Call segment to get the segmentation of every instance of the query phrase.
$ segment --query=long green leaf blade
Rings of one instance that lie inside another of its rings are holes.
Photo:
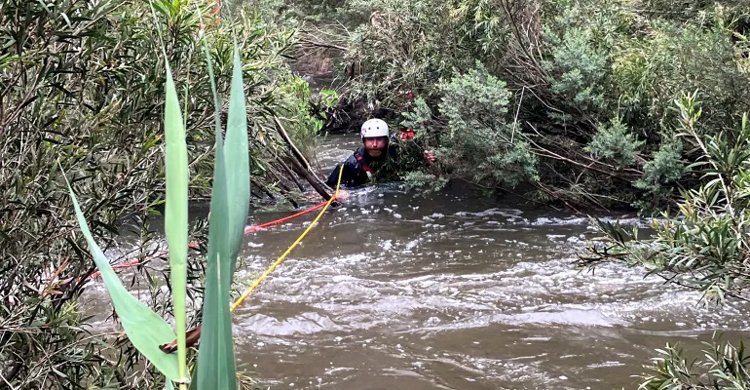
[[[220,131],[216,131],[215,168],[209,222],[208,266],[205,285],[201,337],[198,360],[198,390],[225,389],[236,389],[236,371],[234,359],[231,316],[229,309],[229,293],[231,285],[229,249],[229,236],[226,174],[223,143]]]
[[[236,371],[233,348],[231,314],[229,308],[230,291],[233,274],[248,210],[249,192],[249,174],[247,125],[241,66],[238,49],[235,42],[234,65],[230,96],[226,143],[226,148],[221,136],[221,124],[219,120],[221,109],[221,101],[216,92],[210,55],[204,41],[204,47],[215,105],[216,143],[214,182],[211,206],[208,264],[203,314],[201,347],[199,351],[197,377],[193,379],[197,385],[197,389],[208,389],[223,388],[232,389],[236,387]]]
[[[142,354],[163,374],[170,380],[176,381],[180,379],[177,357],[173,355],[163,353],[158,346],[173,340],[175,335],[171,328],[160,316],[155,313],[145,304],[129,293],[113,270],[104,254],[94,240],[76,197],[69,183],[68,187],[79,226],[86,240],[91,254],[97,267],[101,273],[102,279],[109,294],[116,312],[129,339],[138,351]]]
[[[183,381],[187,381],[186,348],[186,297],[188,226],[188,163],[184,124],[179,107],[179,103],[170,67],[167,63],[166,70],[167,76],[165,93],[166,97],[164,122],[166,145],[165,155],[166,165],[166,187],[165,230],[169,251],[170,272],[171,286],[176,327],[178,352],[179,374]]]
[[[234,47],[233,72],[229,102],[226,141],[226,157],[229,224],[231,233],[229,245],[232,250],[230,277],[234,274],[237,252],[241,243],[248,213],[250,192],[250,184],[246,109],[243,85],[242,66],[240,59],[240,53],[235,40]]]

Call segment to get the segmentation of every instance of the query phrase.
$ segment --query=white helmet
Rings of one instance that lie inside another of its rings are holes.
[[[375,119],[370,119],[363,123],[361,127],[361,139],[367,138],[386,137],[390,136],[389,135],[389,128],[386,122],[380,119],[374,118]]]

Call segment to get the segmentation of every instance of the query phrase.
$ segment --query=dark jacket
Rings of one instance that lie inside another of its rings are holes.
[[[326,182],[326,184],[332,188],[336,187],[341,164],[345,165],[344,166],[341,179],[342,186],[350,187],[354,187],[362,185],[366,183],[372,178],[382,176],[382,171],[387,170],[383,167],[397,158],[397,148],[391,143],[388,147],[387,157],[385,159],[375,160],[367,154],[364,145],[360,147],[349,157],[342,163],[338,164],[331,172]]]

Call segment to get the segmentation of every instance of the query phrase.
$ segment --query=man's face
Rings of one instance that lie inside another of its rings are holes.
[[[372,138],[364,138],[364,145],[367,152],[371,157],[376,158],[380,157],[384,154],[387,147],[388,141],[388,137],[376,137]]]

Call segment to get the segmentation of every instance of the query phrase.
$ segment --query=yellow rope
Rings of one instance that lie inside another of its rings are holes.
[[[229,312],[232,312],[254,291],[267,276],[273,272],[278,265],[280,265],[291,252],[304,238],[315,225],[322,216],[333,201],[337,198],[341,181],[344,164],[342,163],[340,167],[337,183],[334,195],[331,197],[312,222],[295,241],[281,256],[258,277],[232,305]]]

